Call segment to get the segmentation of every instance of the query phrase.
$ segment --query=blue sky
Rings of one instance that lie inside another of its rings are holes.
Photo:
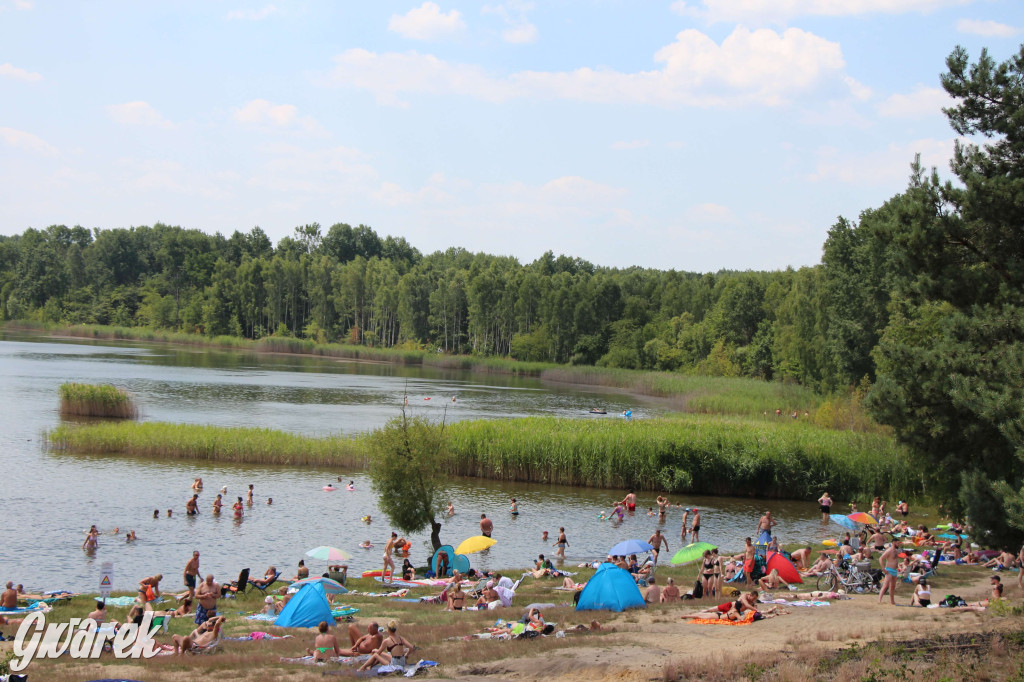
[[[840,215],[852,218],[904,189],[914,153],[946,173],[955,135],[940,110],[948,103],[937,82],[946,56],[959,43],[976,56],[984,46],[1000,61],[1016,53],[1024,39],[1024,4],[1016,0],[777,0],[416,2],[60,2],[0,0],[0,234],[58,223],[110,228],[163,222],[226,234],[260,225],[275,241],[305,222],[366,224],[381,234],[401,235],[424,253],[455,246],[531,261],[548,249],[605,265],[705,271],[796,267],[818,263],[826,231]]]

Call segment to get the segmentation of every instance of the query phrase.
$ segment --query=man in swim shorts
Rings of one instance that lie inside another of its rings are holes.
[[[200,551],[194,551],[192,557],[187,563],[184,569],[184,581],[185,585],[188,589],[188,598],[194,598],[195,594],[195,590],[199,573],[199,563]]]
[[[192,498],[186,502],[186,515],[198,515],[198,492],[192,496]]]
[[[392,556],[397,540],[397,532],[392,531],[390,538],[385,546],[383,557],[383,564],[382,575],[388,572],[389,566],[391,570],[390,572],[393,574],[395,566]]]
[[[17,610],[17,604],[18,594],[14,587],[13,581],[7,581],[6,588],[0,596],[0,610]]]
[[[383,639],[377,622],[370,622],[367,633],[363,634],[359,631],[359,627],[353,623],[348,626],[348,633],[351,644],[351,648],[340,652],[341,656],[357,656],[370,653],[379,647]]]
[[[890,596],[890,603],[895,606],[895,591],[897,584],[898,576],[899,548],[894,541],[885,549],[879,558],[880,563],[885,573],[883,582],[879,597],[879,604],[881,604],[883,596],[888,592]]]
[[[691,543],[695,543],[699,541],[699,533],[701,525],[701,517],[698,509],[694,508],[693,510],[694,514],[692,521],[692,525],[690,535],[691,539]]]
[[[487,515],[483,513],[481,515],[480,527],[481,535],[490,538],[493,530],[493,522],[485,516]]]
[[[749,536],[745,540],[744,559],[743,568],[745,581],[748,586],[753,584],[752,576],[755,564],[755,549]]]
[[[633,490],[631,488],[629,492],[625,497],[621,504],[623,504],[627,510],[631,512],[635,512],[636,506],[636,496]]]
[[[649,538],[648,542],[653,548],[653,562],[656,566],[661,547],[664,543],[665,550],[669,552],[669,548],[667,540],[662,534],[660,529],[656,529],[653,535]]]
[[[195,622],[198,626],[216,615],[217,601],[221,594],[221,586],[215,582],[213,574],[208,574],[203,582],[199,584],[196,590],[196,597],[199,603],[196,607]]]

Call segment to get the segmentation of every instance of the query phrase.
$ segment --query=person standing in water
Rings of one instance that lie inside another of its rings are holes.
[[[621,503],[629,512],[635,512],[636,506],[637,497],[631,488],[628,493],[625,497]]]
[[[557,540],[554,544],[557,548],[556,556],[562,559],[565,559],[565,550],[568,545],[564,527],[559,527],[559,535]]]
[[[688,529],[687,524],[689,512],[689,508],[684,507],[683,512],[681,527],[681,540],[682,544],[686,544]]]
[[[692,522],[691,533],[691,543],[695,543],[699,541],[699,533],[701,525],[701,517],[698,509],[694,508],[693,510],[694,514]]]
[[[519,514],[516,498],[511,498],[510,513],[511,515],[516,516]]]
[[[213,514],[220,514],[222,506],[223,506],[222,495],[218,494],[213,502]]]
[[[392,575],[395,568],[395,565],[392,556],[394,550],[397,542],[397,532],[392,531],[391,536],[386,545],[384,550],[382,575],[389,573],[388,568],[390,567]]]
[[[234,514],[234,518],[241,519],[243,515],[243,511],[244,507],[243,503],[243,499],[241,496],[237,496],[237,502],[233,506]]]
[[[828,521],[830,518],[830,509],[833,502],[828,493],[826,491],[818,501],[823,521]]]
[[[247,505],[252,506],[253,504],[254,488],[254,484],[249,484],[247,493],[247,497],[246,501]]]
[[[482,513],[481,516],[480,527],[481,535],[490,538],[493,531],[493,522],[487,518],[485,513]]]

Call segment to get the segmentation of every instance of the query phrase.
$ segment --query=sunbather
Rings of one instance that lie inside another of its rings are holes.
[[[327,621],[321,621],[318,626],[318,634],[315,639],[314,644],[314,649],[307,648],[307,654],[312,655],[316,661],[325,661],[329,659],[332,651],[335,656],[342,656],[336,637],[328,632],[329,627]]]
[[[269,566],[265,573],[263,578],[257,579],[250,579],[249,582],[259,587],[266,588],[274,582],[278,573],[275,566]]]
[[[761,589],[766,591],[778,589],[783,586],[788,587],[789,583],[782,578],[777,569],[772,569],[769,574],[759,579],[758,583]]]
[[[448,595],[448,605],[447,610],[454,611],[463,609],[465,604],[466,595],[462,588],[460,583],[456,582],[453,585]]]
[[[187,636],[176,635],[172,636],[175,654],[182,655],[188,652],[205,648],[211,645],[219,638],[221,627],[225,621],[225,616],[214,616],[200,625]]]
[[[345,656],[357,656],[367,654],[372,652],[380,646],[383,640],[383,635],[376,622],[370,622],[366,635],[361,633],[358,626],[353,623],[348,626],[348,633],[351,644],[351,648],[346,650],[341,650],[340,655]]]
[[[417,647],[397,633],[397,622],[393,620],[388,623],[388,636],[382,641],[380,646],[372,653],[370,657],[358,670],[363,671],[374,665],[391,665],[404,667],[406,663],[406,656]]]

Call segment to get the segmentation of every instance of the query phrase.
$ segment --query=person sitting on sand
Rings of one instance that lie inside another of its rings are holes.
[[[297,573],[292,579],[293,582],[299,580],[304,579],[309,577],[309,569],[305,565],[304,560],[300,560],[298,563]]]
[[[782,579],[777,569],[772,569],[769,574],[758,580],[759,587],[763,590],[773,590],[778,589],[783,586],[789,588],[789,583]]]
[[[264,600],[264,605],[261,611],[264,614],[278,614],[283,607],[283,602],[276,601],[273,596],[268,595]]]
[[[329,659],[332,652],[337,658],[342,655],[335,635],[328,633],[329,626],[326,621],[321,621],[318,626],[318,634],[315,639],[314,644],[314,649],[307,648],[307,654],[313,656],[315,661],[325,661]]]
[[[96,600],[96,609],[88,614],[87,618],[94,620],[97,624],[99,626],[103,625],[106,621],[108,613],[106,607],[105,600]]]
[[[998,570],[1009,570],[1015,565],[1016,559],[1015,555],[1004,550],[1000,554],[984,564],[984,567],[989,568],[994,568]]]
[[[191,597],[186,597],[177,608],[172,611],[165,611],[165,615],[177,617],[188,615],[191,611],[193,601]]]
[[[416,646],[397,633],[397,622],[393,620],[388,623],[388,636],[384,638],[379,647],[373,651],[370,657],[357,671],[364,671],[375,665],[391,665],[405,668],[406,662],[406,656],[414,650]]]
[[[415,580],[416,576],[415,572],[415,568],[409,559],[405,558],[403,561],[402,571],[402,575],[404,580],[409,581]]]
[[[927,579],[922,577],[919,580],[915,588],[911,601],[911,606],[929,607],[931,600],[931,591]]]
[[[349,624],[348,629],[348,635],[352,646],[348,649],[341,650],[340,654],[347,657],[358,656],[368,654],[372,652],[380,646],[383,640],[383,634],[380,630],[377,622],[371,622],[368,627],[367,634],[361,633],[358,626],[354,623]]]
[[[657,585],[656,576],[651,576],[648,580],[649,586],[644,594],[644,601],[648,603],[660,603],[662,600],[662,591],[661,587]]]
[[[665,603],[674,603],[680,601],[681,597],[679,589],[675,584],[674,578],[670,577],[667,580],[667,586],[661,590],[660,602]]]
[[[201,649],[209,646],[219,638],[221,627],[227,617],[221,616],[214,616],[201,624],[187,636],[173,635],[172,639],[175,654],[182,655],[195,649]]]

